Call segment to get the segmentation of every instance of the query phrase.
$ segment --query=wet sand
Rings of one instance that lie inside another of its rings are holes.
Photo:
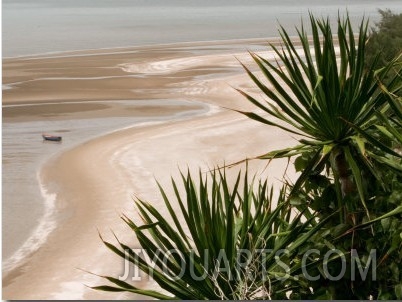
[[[51,233],[44,244],[18,267],[6,273],[3,279],[3,299],[135,299],[140,297],[134,295],[93,291],[84,285],[94,286],[106,283],[101,279],[81,270],[103,275],[121,276],[124,262],[104,247],[98,236],[98,231],[107,239],[114,240],[110,230],[134,247],[139,247],[129,230],[119,218],[123,212],[138,220],[132,200],[134,196],[147,200],[163,211],[163,203],[157,189],[155,178],[170,192],[170,176],[177,176],[179,169],[197,171],[255,156],[276,148],[286,147],[295,143],[295,139],[277,129],[263,126],[225,108],[255,110],[233,87],[245,89],[251,92],[257,92],[238,62],[251,63],[246,49],[265,51],[266,40],[200,43],[139,48],[89,51],[9,59],[3,60],[3,84],[7,88],[3,93],[3,114],[3,121],[15,123],[40,119],[60,119],[101,118],[109,116],[156,116],[201,106],[197,102],[201,102],[210,108],[205,114],[139,125],[98,137],[49,159],[38,173],[49,194],[56,194],[54,218],[58,225]],[[272,183],[279,184],[287,161],[275,161],[266,169],[266,162],[255,161],[250,164],[250,169],[262,177],[269,177]],[[140,106],[135,110],[98,101],[115,101],[158,100],[162,99],[191,101],[195,104],[163,106],[163,101],[154,106]],[[153,287],[153,284],[144,280],[140,286]],[[43,106],[32,106],[39,103]]]

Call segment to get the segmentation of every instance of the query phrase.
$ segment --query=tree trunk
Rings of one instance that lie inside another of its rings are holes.
[[[339,179],[341,186],[342,195],[343,197],[355,191],[355,185],[352,179],[351,180],[351,175],[348,162],[346,161],[344,153],[342,149],[341,148],[335,156],[335,168],[339,176]]]

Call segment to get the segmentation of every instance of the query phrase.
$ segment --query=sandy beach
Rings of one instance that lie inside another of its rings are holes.
[[[297,140],[277,129],[264,126],[228,109],[255,110],[233,87],[258,93],[240,65],[239,61],[251,66],[251,60],[247,50],[255,50],[269,57],[266,39],[217,42],[191,43],[59,53],[37,56],[3,59],[3,123],[27,123],[45,120],[50,121],[93,119],[105,119],[109,117],[170,117],[147,123],[140,123],[102,135],[56,153],[47,159],[38,172],[39,181],[44,187],[48,195],[54,196],[54,209],[50,218],[55,221],[55,226],[38,249],[10,270],[3,270],[3,299],[139,299],[134,295],[94,291],[86,286],[106,284],[104,280],[82,270],[97,274],[119,276],[123,269],[123,261],[109,251],[99,239],[98,231],[107,239],[113,240],[111,230],[120,238],[135,247],[139,247],[131,232],[120,219],[122,212],[137,220],[132,199],[137,196],[152,203],[164,211],[163,203],[157,189],[155,178],[170,192],[170,176],[177,177],[180,169],[197,172],[199,168],[205,172],[212,167],[253,157],[275,149],[295,144]],[[287,161],[273,161],[266,170],[266,162],[252,161],[249,169],[260,177],[268,177],[271,183],[279,184]],[[138,286],[155,287],[145,280]]]

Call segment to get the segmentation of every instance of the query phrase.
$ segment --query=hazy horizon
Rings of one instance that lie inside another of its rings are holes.
[[[87,0],[38,0],[34,2],[27,0],[3,0],[3,57],[8,57],[61,51],[119,47],[199,41],[257,38],[263,38],[277,36],[278,23],[294,34],[294,26],[299,25],[302,18],[306,20],[309,10],[317,15],[328,16],[335,22],[338,12],[346,12],[347,8],[353,22],[358,23],[364,15],[374,21],[378,20],[378,9],[389,9],[402,12],[400,1],[390,0],[380,2],[371,0],[349,1],[312,0],[306,1],[284,0],[279,2],[272,0],[236,0],[232,1],[216,0],[199,1],[195,0]]]

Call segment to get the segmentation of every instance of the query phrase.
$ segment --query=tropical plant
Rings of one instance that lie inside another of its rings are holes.
[[[162,288],[174,296],[168,295],[152,290],[140,289],[125,281],[114,277],[103,277],[115,284],[93,287],[98,290],[115,291],[125,291],[149,296],[160,299],[257,299],[286,298],[286,292],[300,286],[296,276],[300,275],[302,267],[300,262],[294,262],[301,247],[324,225],[325,219],[311,227],[314,218],[302,223],[302,213],[293,214],[286,199],[284,188],[280,193],[277,201],[273,201],[273,190],[269,189],[266,181],[258,184],[257,190],[253,189],[253,182],[249,183],[246,172],[242,182],[240,173],[231,189],[224,171],[215,171],[205,177],[200,176],[198,189],[191,174],[182,175],[182,181],[185,192],[183,197],[174,179],[172,182],[176,197],[175,201],[181,210],[174,209],[173,201],[169,199],[160,186],[160,190],[170,217],[165,219],[152,204],[137,199],[136,204],[144,224],[140,226],[126,216],[121,217],[136,235],[142,248],[143,256],[136,250],[119,241],[115,244],[105,241],[106,246],[115,253],[153,278]],[[147,263],[146,258],[154,260]],[[313,260],[310,265],[315,265]]]
[[[370,254],[375,248],[380,260],[377,267],[378,277],[365,280],[351,280],[350,274],[344,274],[344,278],[334,281],[328,279],[322,267],[313,267],[308,275],[321,275],[317,282],[307,282],[312,290],[298,293],[298,299],[344,299],[397,298],[401,296],[400,272],[396,268],[401,261],[402,241],[400,229],[393,224],[401,219],[401,201],[394,197],[401,194],[402,166],[400,149],[401,143],[401,98],[397,97],[401,90],[401,63],[398,57],[381,65],[379,55],[375,56],[367,67],[366,48],[368,22],[363,20],[356,38],[348,17],[344,20],[338,19],[337,38],[333,36],[329,20],[319,20],[310,15],[312,43],[303,27],[298,33],[300,48],[281,27],[282,48],[271,46],[277,58],[270,61],[255,53],[251,53],[264,79],[262,80],[245,66],[247,73],[268,99],[259,101],[252,95],[238,90],[264,113],[240,112],[257,121],[271,126],[275,126],[300,137],[300,145],[286,149],[273,151],[256,157],[260,159],[287,158],[296,157],[294,164],[297,171],[301,172],[300,176],[292,186],[290,194],[290,203],[305,213],[306,217],[314,216],[319,219],[327,219],[329,214],[338,211],[340,215],[331,217],[325,228],[311,239],[309,248],[317,249],[321,256],[332,250],[338,250],[343,256],[350,255],[352,250],[359,251],[364,266],[370,263]],[[342,267],[340,261],[334,261],[326,268],[336,275]],[[350,271],[354,261],[348,260],[345,267]]]
[[[310,14],[310,21],[312,33],[312,44],[303,26],[298,32],[301,50],[282,27],[280,33],[283,45],[280,49],[271,44],[277,61],[270,61],[255,53],[250,53],[265,79],[261,80],[244,65],[246,71],[257,86],[268,98],[268,100],[258,100],[250,94],[240,90],[238,91],[265,113],[260,113],[238,111],[253,119],[264,124],[278,127],[290,133],[301,136],[300,145],[282,150],[272,151],[257,158],[264,159],[299,156],[295,167],[301,166],[302,173],[294,185],[291,194],[297,195],[303,184],[312,179],[317,180],[323,172],[328,176],[334,177],[334,189],[336,196],[337,207],[341,210],[340,223],[345,223],[353,209],[363,208],[368,219],[370,215],[366,202],[373,196],[368,196],[367,181],[373,177],[385,192],[391,190],[385,180],[384,169],[391,169],[402,174],[402,167],[399,163],[402,156],[389,145],[377,136],[378,132],[375,126],[379,121],[379,114],[387,116],[390,107],[387,101],[389,96],[382,88],[382,80],[395,68],[401,71],[395,59],[380,69],[374,71],[378,58],[373,61],[369,69],[364,68],[368,21],[362,20],[358,36],[355,36],[349,17],[342,20],[338,16],[337,38],[333,36],[331,27],[328,19],[316,19]],[[401,80],[397,71],[388,82],[388,93],[395,94],[401,90]],[[352,204],[357,193],[361,205]]]

